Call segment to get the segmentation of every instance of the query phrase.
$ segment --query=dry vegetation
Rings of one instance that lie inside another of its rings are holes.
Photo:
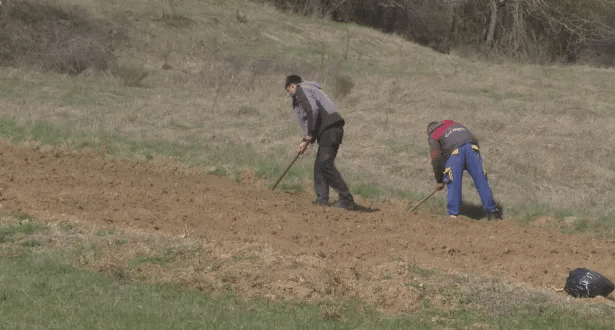
[[[574,63],[613,67],[615,25],[612,19],[615,8],[615,2],[602,0],[588,0],[581,2],[574,0],[397,0],[256,0],[260,2],[271,3],[281,10],[331,20],[368,26],[384,32],[397,34],[409,40],[447,54],[453,51],[483,56],[492,60],[497,57],[534,64]]]
[[[339,163],[352,187],[377,187],[382,196],[429,193],[433,187],[424,134],[425,123],[446,117],[465,123],[479,138],[497,201],[510,213],[533,213],[537,205],[600,216],[615,212],[612,205],[615,161],[611,156],[613,149],[613,98],[610,89],[615,80],[612,70],[578,66],[539,66],[483,63],[451,54],[439,54],[395,36],[352,25],[325,23],[308,18],[284,15],[267,5],[241,1],[140,1],[114,2],[58,0],[65,9],[77,4],[88,15],[111,25],[123,41],[113,51],[113,69],[99,73],[86,70],[77,78],[42,72],[10,63],[0,71],[3,81],[2,114],[22,122],[44,120],[74,127],[77,131],[114,133],[140,141],[159,141],[196,146],[190,162],[209,168],[230,171],[235,167],[255,167],[272,182],[289,161],[300,133],[289,112],[289,102],[281,87],[285,74],[296,73],[322,82],[325,90],[334,95],[348,124]],[[471,202],[479,202],[468,182],[466,195]],[[300,181],[309,188],[309,176]],[[312,160],[305,160],[302,165],[309,167]]]
[[[178,157],[212,172],[244,171],[238,180],[250,180],[254,171],[272,184],[291,159],[301,133],[290,114],[290,102],[282,87],[285,76],[293,72],[321,82],[325,90],[333,94],[347,122],[345,140],[337,163],[352,188],[373,188],[382,200],[423,196],[434,190],[424,128],[430,121],[448,118],[465,123],[479,138],[496,199],[507,215],[538,215],[562,210],[557,216],[578,215],[605,226],[605,235],[614,235],[612,221],[615,177],[613,92],[614,70],[579,66],[534,66],[511,63],[487,63],[453,54],[443,55],[395,36],[350,24],[325,23],[314,19],[280,14],[271,6],[245,1],[57,0],[62,15],[41,24],[56,22],[83,22],[84,29],[55,30],[33,25],[31,31],[46,31],[53,34],[13,34],[4,40],[24,43],[22,56],[0,43],[0,117],[25,125],[44,120],[75,133],[65,142],[79,144],[84,134],[107,148],[104,136],[119,136],[138,143],[156,145],[144,152],[125,145],[116,155],[149,158],[151,153],[170,154],[181,148]],[[79,224],[65,222],[52,225],[28,240],[40,242],[51,251],[64,251],[69,263],[122,279],[158,283],[177,283],[212,294],[241,289],[241,278],[275,284],[275,274],[266,274],[267,264],[294,265],[297,257],[277,254],[265,246],[221,246],[184,238],[88,228]],[[410,296],[394,297],[414,302],[405,312],[410,313],[424,303],[446,308],[460,301],[501,317],[527,301],[571,307],[570,299],[541,290],[528,290],[475,275],[427,274],[409,259],[387,261],[355,275],[357,292],[368,287],[372,304],[386,309],[388,294],[403,285]],[[338,298],[341,288],[333,273],[311,279],[322,301]],[[294,167],[299,175],[287,177],[311,192],[311,153]],[[45,65],[26,56],[33,51],[31,44],[46,46],[45,53],[58,55]],[[466,180],[465,197],[472,202],[479,203],[470,181]],[[324,309],[323,318],[334,319],[339,315],[334,308]],[[115,40],[113,49],[102,47],[111,30]],[[48,6],[36,7],[34,1],[24,8],[40,13]],[[582,312],[591,317],[602,312],[592,307]],[[18,21],[7,21],[7,26],[23,29]],[[318,258],[307,256],[298,262],[318,262]],[[282,279],[288,282],[306,280],[298,276]],[[19,9],[17,18],[25,17],[25,9]],[[267,295],[271,288],[263,288],[258,292]],[[567,226],[578,217],[565,219]],[[434,212],[445,212],[438,204]]]
[[[532,309],[531,313],[542,313],[555,305],[567,313],[575,313],[582,317],[612,317],[612,304],[602,297],[591,300],[576,299],[549,289],[530,288],[495,278],[474,273],[457,273],[423,269],[410,260],[395,258],[376,265],[351,270],[354,274],[351,280],[342,275],[339,269],[324,268],[321,273],[301,272],[303,265],[324,263],[321,257],[304,255],[300,257],[283,253],[261,242],[227,244],[188,237],[120,230],[113,228],[96,228],[77,221],[61,221],[46,225],[33,224],[34,231],[9,235],[2,232],[2,255],[9,258],[22,254],[30,255],[34,264],[47,260],[56,260],[74,267],[99,272],[123,282],[179,285],[189,290],[195,290],[215,296],[232,292],[242,298],[263,297],[271,301],[306,302],[318,304],[322,310],[321,317],[334,319],[339,318],[338,309],[351,298],[360,300],[389,315],[414,314],[426,309],[446,310],[465,309],[476,310],[496,318],[506,318],[525,308]],[[0,225],[22,228],[31,224],[26,215],[20,219],[5,216],[0,219]],[[280,270],[297,268],[297,272],[286,272]]]
[[[55,72],[77,74],[90,67],[99,70],[108,70],[113,59],[112,53],[116,45],[117,34],[112,25],[87,13],[80,7],[73,5],[57,6],[50,3],[30,1],[6,1],[1,6],[2,29],[0,31],[0,65],[11,65],[15,66],[32,65],[41,70],[50,70]]]

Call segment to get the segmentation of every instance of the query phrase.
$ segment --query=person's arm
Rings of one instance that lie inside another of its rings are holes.
[[[307,125],[307,131],[306,138],[310,138],[309,142],[312,143],[314,142],[316,136],[315,132],[316,124],[318,116],[318,109],[315,101],[309,97],[304,91],[302,87],[298,85],[295,93],[295,97],[299,105],[303,108],[306,113]]]
[[[444,180],[443,181],[445,162],[444,156],[439,142],[429,136],[428,141],[430,146],[431,162],[434,173],[434,177],[440,190],[442,188],[438,184],[443,184]]]

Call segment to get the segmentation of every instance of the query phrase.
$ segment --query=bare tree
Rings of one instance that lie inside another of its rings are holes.
[[[497,24],[498,12],[499,8],[504,5],[507,0],[491,0],[491,13],[489,22],[489,26],[485,42],[488,47],[492,46],[496,28]]]
[[[491,52],[496,52],[519,58],[534,59],[538,61],[552,61],[566,55],[572,49],[576,50],[593,45],[615,44],[615,4],[613,0],[464,0],[442,0],[447,2],[451,11],[451,37],[457,44],[483,46]]]
[[[612,50],[615,55],[615,0],[397,0],[270,0],[283,10],[291,10],[300,14],[317,16],[322,18],[355,23],[402,35],[408,39],[441,51],[441,45],[446,44],[445,48],[465,46],[469,49],[476,49],[541,63],[554,61],[566,57],[574,59],[577,54],[591,48],[602,47],[602,53]]]

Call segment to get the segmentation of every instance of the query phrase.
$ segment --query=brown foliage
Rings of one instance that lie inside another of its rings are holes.
[[[88,68],[106,70],[114,59],[113,52],[114,48],[115,30],[106,22],[91,18],[84,11],[77,7],[63,7],[39,1],[13,1],[3,4],[2,9],[2,27],[0,31],[0,65],[7,66],[22,64],[37,65],[44,69],[62,73],[77,74]]]

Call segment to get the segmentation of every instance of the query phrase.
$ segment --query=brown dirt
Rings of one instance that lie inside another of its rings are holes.
[[[404,285],[412,267],[436,268],[449,273],[473,272],[533,288],[552,290],[561,289],[571,268],[586,267],[600,272],[608,277],[615,276],[615,265],[611,259],[615,252],[615,244],[612,240],[592,239],[578,235],[572,236],[545,227],[549,219],[544,217],[531,226],[522,227],[509,220],[491,222],[466,219],[448,220],[438,216],[408,213],[402,203],[360,204],[380,210],[369,214],[312,206],[310,195],[270,191],[265,184],[248,174],[240,185],[222,177],[207,176],[165,158],[147,161],[106,160],[103,151],[97,154],[31,146],[16,146],[0,142],[0,212],[11,213],[22,212],[48,222],[74,220],[101,227],[164,233],[203,239],[220,258],[238,255],[259,257],[260,264],[238,261],[216,274],[203,270],[204,278],[234,274],[233,279],[227,279],[242,295],[315,300],[325,297],[358,297],[398,311],[411,308],[417,292]]]

